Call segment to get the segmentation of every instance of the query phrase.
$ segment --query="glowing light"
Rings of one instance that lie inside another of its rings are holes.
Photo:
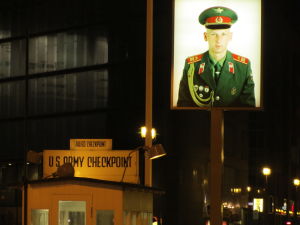
[[[235,194],[240,193],[241,193],[241,188],[231,188],[231,192],[233,193],[237,193]]]
[[[146,136],[146,132],[147,130],[145,126],[144,126],[140,128],[141,137],[145,138]]]
[[[297,178],[296,177],[293,181],[293,183],[297,188],[300,184],[300,180]]]
[[[156,130],[153,128],[152,127],[151,133],[152,139],[155,139],[156,135]]]
[[[259,212],[263,212],[263,210],[264,200],[261,198],[254,198],[253,201],[253,208],[254,212],[255,210]]]
[[[268,176],[271,174],[271,169],[268,167],[264,167],[262,170],[263,175]]]
[[[142,138],[145,138],[146,136],[147,130],[148,129],[144,126],[140,128],[140,133]],[[151,135],[152,139],[155,139],[156,137],[156,132],[155,128],[152,128],[151,131]]]

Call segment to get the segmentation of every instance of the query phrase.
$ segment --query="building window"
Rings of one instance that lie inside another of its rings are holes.
[[[114,225],[114,211],[112,210],[97,210],[96,213],[96,225]]]
[[[0,78],[6,78],[18,76],[23,75],[25,75],[25,71],[26,65],[25,56],[26,50],[25,52],[26,47],[25,40],[16,40],[14,41],[1,43],[0,46]]]
[[[85,110],[89,110],[107,107],[108,101],[108,90],[109,86],[108,75],[108,70],[104,69],[103,70],[93,71],[89,71],[77,73],[54,76],[31,79],[29,82],[29,114],[32,115],[65,112],[71,112]]]
[[[31,225],[48,225],[49,223],[49,209],[32,209],[31,212]]]
[[[29,74],[41,73],[46,72],[88,66],[108,63],[108,43],[107,34],[99,28],[85,28],[87,29],[64,32],[40,36],[29,39]]]
[[[21,116],[24,114],[25,110],[25,95],[24,97],[25,89],[25,82],[23,81],[14,81],[10,82],[6,82],[0,83],[0,109],[1,107],[0,114],[0,118],[16,117]]]
[[[76,224],[85,225],[86,223],[86,202],[84,201],[59,201],[59,224],[62,225]]]
[[[152,225],[152,217],[153,217],[151,212],[141,211],[125,211],[124,214],[124,225]]]

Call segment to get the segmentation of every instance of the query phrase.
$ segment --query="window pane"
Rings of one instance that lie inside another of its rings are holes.
[[[19,8],[15,5],[13,1],[1,1],[0,12],[0,39],[13,37],[17,36],[22,35],[25,33],[26,27],[25,29],[26,20],[23,19],[26,17],[26,13],[24,9]]]
[[[84,1],[64,1],[58,0],[44,1],[38,0],[40,1],[30,1],[34,3],[31,4],[30,13],[27,17],[30,25],[28,29],[30,33],[42,32],[66,28],[86,24],[86,21],[89,19],[90,15],[87,11],[86,6],[92,7],[92,1],[87,1],[87,3]],[[100,11],[97,11],[97,16],[103,17]],[[100,6],[105,5],[103,1],[99,4]]]
[[[0,14],[0,38],[7,38],[11,36],[11,23],[12,25],[11,11],[5,10],[7,11],[1,11]]]
[[[31,225],[48,225],[48,220],[49,210],[47,209],[32,209],[31,212]]]
[[[29,40],[29,72],[30,74],[56,70],[60,70],[78,67],[108,63],[108,41],[105,33],[97,29],[85,29],[83,30],[68,32],[64,32],[51,35],[35,37]]]
[[[61,76],[37,78],[29,81],[29,110],[30,114],[45,114],[59,112],[68,112],[82,110],[86,110],[107,107],[108,97],[108,74],[107,70],[103,70],[99,71],[91,71],[79,73],[62,75]]]
[[[25,110],[24,111],[25,97],[25,85],[23,81],[17,81],[15,82],[9,82],[1,83],[0,86],[0,107],[1,109],[0,114],[0,118],[4,118],[22,116]]]
[[[124,211],[123,216],[124,221],[124,225],[152,225],[152,214],[151,212],[139,211]]]
[[[59,201],[59,225],[85,225],[86,223],[86,202],[84,201]]]
[[[25,55],[26,49],[24,40],[17,40],[19,41],[15,41],[6,43],[1,43],[0,46],[0,78],[15,77],[13,76],[24,75],[25,73]]]
[[[96,225],[114,225],[114,211],[110,210],[97,210],[96,213]]]

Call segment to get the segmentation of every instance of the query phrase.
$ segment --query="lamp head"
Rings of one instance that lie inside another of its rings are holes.
[[[155,145],[150,146],[152,147],[144,146],[138,147],[137,150],[147,152],[148,155],[151,160],[154,159],[161,157],[165,155],[166,155],[166,153],[163,146],[161,145],[163,144],[157,144]]]
[[[271,169],[268,167],[264,167],[262,170],[263,175],[267,176],[271,174]]]
[[[293,181],[293,183],[297,188],[300,184],[300,180],[297,178],[296,177]]]
[[[155,144],[157,145],[153,145],[150,150],[149,153],[149,158],[151,159],[155,159],[166,155],[166,153],[163,146],[161,145],[163,144]]]

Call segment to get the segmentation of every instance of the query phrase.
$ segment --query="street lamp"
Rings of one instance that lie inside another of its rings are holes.
[[[298,201],[297,194],[298,196],[297,190],[298,192],[298,187],[300,184],[300,180],[298,178],[294,178],[293,181],[293,183],[296,189],[295,191],[295,195],[294,210],[294,214],[295,222],[297,222],[297,218],[298,204],[297,199]]]
[[[296,188],[297,189],[300,184],[300,180],[297,178],[296,177],[293,181],[293,183]]]
[[[247,192],[251,192],[251,189],[253,189],[249,186],[246,187]]]
[[[267,214],[271,209],[271,212],[273,212],[273,198],[271,204],[272,205],[268,205],[270,204],[269,194],[268,191],[268,177],[271,173],[271,169],[268,167],[263,167],[262,172],[263,176],[264,175],[266,179],[266,191],[264,195],[265,195],[265,200],[266,198],[265,205],[265,210]]]
[[[266,189],[268,185],[268,177],[271,173],[271,169],[268,167],[263,167],[262,172],[263,174],[266,178]]]

